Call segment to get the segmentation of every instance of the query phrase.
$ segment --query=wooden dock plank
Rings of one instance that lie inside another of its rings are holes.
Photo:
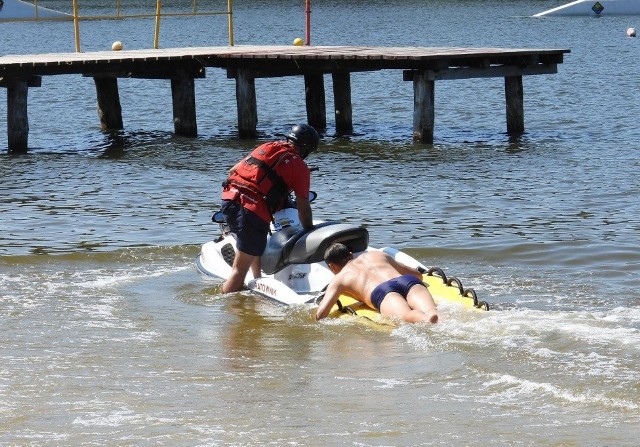
[[[232,47],[212,47],[169,49],[113,51],[78,53],[58,53],[27,55],[0,55],[0,73],[9,73],[14,68],[37,67],[55,64],[68,66],[97,64],[102,63],[129,63],[170,61],[177,59],[202,59],[207,66],[225,67],[228,61],[275,59],[309,61],[340,59],[346,61],[393,61],[398,63],[397,68],[405,68],[402,63],[409,65],[416,62],[445,58],[452,60],[463,58],[478,58],[495,57],[497,61],[516,56],[545,55],[561,55],[570,51],[563,49],[520,49],[474,48],[372,47],[313,47],[273,46],[269,47],[255,46],[236,46]]]

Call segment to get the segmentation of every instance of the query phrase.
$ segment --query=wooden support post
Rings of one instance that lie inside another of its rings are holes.
[[[429,144],[433,144],[434,126],[434,97],[435,81],[429,79],[426,72],[415,71],[413,75],[414,101],[413,128],[413,134],[414,140]]]
[[[521,135],[524,131],[524,111],[523,88],[523,81],[522,76],[505,76],[505,83],[506,110],[507,132],[508,134],[514,136]]]
[[[242,69],[238,69],[235,75],[236,83],[236,94],[238,121],[239,138],[255,138],[257,135],[257,121],[258,123],[255,83],[254,77],[247,71]]]
[[[97,98],[97,110],[101,125],[101,129],[104,131],[119,130],[123,129],[122,112],[119,97],[117,77],[96,77],[93,78],[96,86]]]
[[[305,86],[305,94],[307,113],[307,118],[308,124],[320,131],[326,129],[326,111],[325,98],[324,79],[322,74],[304,74]]]
[[[351,134],[353,132],[351,93],[350,72],[333,72],[332,74],[334,98],[336,134],[340,135]]]
[[[173,113],[174,129],[176,134],[189,137],[197,137],[197,131],[195,93],[195,83],[193,78],[183,77],[171,79],[171,84],[173,107]]]
[[[7,86],[7,123],[8,151],[11,153],[26,153],[28,149],[28,135],[29,131],[27,103],[28,91],[28,79],[13,79]]]

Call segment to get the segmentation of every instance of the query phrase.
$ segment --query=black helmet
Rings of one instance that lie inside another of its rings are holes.
[[[309,154],[317,149],[320,137],[317,131],[312,126],[305,124],[297,124],[292,128],[290,132],[285,138],[299,147],[300,155],[304,160]]]

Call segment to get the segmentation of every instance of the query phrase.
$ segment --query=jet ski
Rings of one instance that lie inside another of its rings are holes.
[[[299,221],[294,196],[289,196],[284,207],[273,215],[265,251],[261,258],[262,275],[256,279],[249,270],[244,282],[247,289],[255,293],[287,306],[318,303],[333,276],[323,259],[325,250],[333,243],[344,243],[356,257],[365,251],[380,250],[390,255],[403,264],[414,267],[423,273],[423,278],[437,304],[444,300],[461,304],[467,308],[489,310],[489,305],[483,301],[479,301],[473,289],[465,289],[456,277],[448,278],[440,268],[434,267],[429,268],[405,253],[391,247],[379,248],[369,247],[369,231],[362,226],[336,221],[315,221],[312,231],[305,231]],[[223,213],[219,211],[212,216],[212,221],[220,226],[220,235],[214,240],[205,243],[196,258],[197,269],[205,276],[223,281],[230,275],[236,251],[236,240],[226,224]],[[348,296],[342,296],[329,316],[338,317],[345,315],[364,316],[372,320],[380,320],[379,312]],[[312,203],[318,196],[312,190],[309,199]]]

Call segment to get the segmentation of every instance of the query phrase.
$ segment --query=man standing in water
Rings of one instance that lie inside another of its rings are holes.
[[[298,124],[292,128],[285,141],[270,142],[260,145],[231,169],[230,175],[223,185],[221,210],[231,231],[236,237],[236,251],[231,273],[223,285],[223,293],[238,291],[242,289],[247,272],[251,268],[254,279],[261,276],[260,258],[265,250],[269,225],[273,218],[273,213],[280,209],[291,191],[295,193],[299,219],[304,229],[308,231],[313,227],[311,207],[309,201],[310,171],[304,160],[309,154],[318,149],[319,135],[314,128],[306,124]]]
[[[323,299],[320,303],[316,313],[316,321],[326,317],[341,294],[346,294],[378,310],[383,315],[397,318],[410,323],[425,321],[437,324],[438,318],[436,304],[422,279],[422,275],[416,270],[398,262],[392,257],[381,251],[366,252],[355,258],[345,245],[338,243],[332,245],[326,250],[324,258],[330,270],[336,275],[329,284]]]

